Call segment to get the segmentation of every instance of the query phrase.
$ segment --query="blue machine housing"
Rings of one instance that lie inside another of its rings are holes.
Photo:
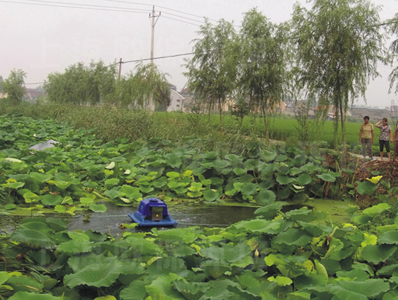
[[[174,226],[178,224],[174,219],[169,216],[167,206],[164,202],[159,199],[155,198],[148,198],[141,201],[139,207],[138,211],[128,214],[129,217],[140,226]]]

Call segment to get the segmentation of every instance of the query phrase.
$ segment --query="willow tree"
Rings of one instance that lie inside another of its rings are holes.
[[[247,96],[251,107],[258,108],[263,117],[266,136],[268,140],[268,128],[267,115],[272,112],[277,104],[281,103],[283,95],[287,88],[288,78],[287,64],[289,51],[286,47],[287,37],[287,29],[285,24],[278,25],[274,24],[270,21],[262,14],[254,8],[245,14],[240,33],[239,52],[240,61],[238,69],[240,93]]]
[[[374,6],[369,0],[312,0],[313,6],[309,11],[299,5],[295,6],[292,20],[294,28],[294,38],[296,49],[297,64],[300,69],[299,80],[303,88],[307,89],[310,97],[315,95],[320,106],[329,109],[330,104],[334,106],[335,112],[334,132],[335,136],[335,146],[338,146],[338,131],[340,122],[344,152],[346,152],[346,141],[345,128],[346,114],[350,101],[362,95],[365,99],[365,93],[369,79],[373,79],[379,75],[376,68],[379,61],[385,61],[384,35],[380,31],[379,7]]]
[[[3,91],[3,92],[7,94],[7,98],[11,100],[16,104],[21,103],[26,93],[25,84],[24,80],[25,81],[26,74],[23,70],[19,69],[17,70],[13,69],[10,73],[7,79],[6,79],[1,83]]]
[[[236,78],[236,66],[237,56],[235,38],[236,40],[236,33],[232,24],[224,20],[220,20],[215,27],[206,20],[197,33],[202,37],[194,40],[193,53],[193,57],[188,62],[186,66],[188,70],[185,74],[188,78],[189,89],[198,97],[203,100],[210,110],[217,105],[219,111],[221,130],[223,122],[222,118],[223,106],[227,98],[231,96],[235,88]]]
[[[390,92],[393,88],[395,84],[395,93],[398,93],[398,82],[397,84],[398,78],[398,66],[392,70],[392,71],[389,76],[390,84]],[[393,35],[398,36],[398,14],[396,14],[395,17],[388,22],[389,28],[391,32]],[[390,47],[390,49],[395,59],[398,57],[398,38],[396,38],[392,43]]]

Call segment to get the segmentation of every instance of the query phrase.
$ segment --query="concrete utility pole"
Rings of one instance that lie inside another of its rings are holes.
[[[152,12],[149,16],[151,19],[151,45],[150,58],[151,64],[153,67],[154,53],[154,40],[155,30],[155,26],[158,20],[161,15],[161,12],[159,12],[159,15],[156,15],[155,10],[155,6],[153,6]],[[153,111],[155,110],[153,98],[153,94],[152,96],[151,94],[148,105],[149,110]]]
[[[119,69],[118,80],[120,80],[121,76],[122,62],[123,64],[122,58],[120,58],[119,65]]]

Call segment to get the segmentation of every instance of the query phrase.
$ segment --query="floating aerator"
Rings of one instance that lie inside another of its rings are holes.
[[[139,206],[139,210],[133,213],[128,214],[129,217],[140,226],[173,226],[178,224],[174,219],[169,216],[167,206],[164,202],[159,199],[155,198],[149,198],[141,201]]]

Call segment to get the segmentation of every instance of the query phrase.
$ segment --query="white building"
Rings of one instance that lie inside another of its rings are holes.
[[[167,108],[167,112],[178,111],[182,111],[184,107],[184,102],[185,98],[183,96],[173,89],[171,89],[170,92],[170,104]]]

